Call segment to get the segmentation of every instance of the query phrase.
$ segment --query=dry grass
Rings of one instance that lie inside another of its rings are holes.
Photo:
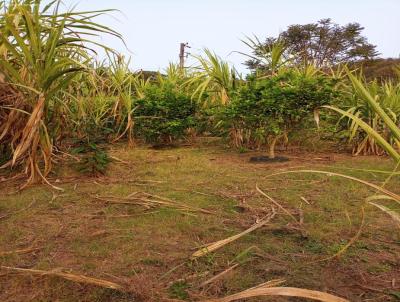
[[[273,164],[248,164],[248,158],[257,154],[235,154],[216,146],[199,147],[157,151],[144,148],[127,149],[117,146],[110,153],[130,165],[115,161],[106,176],[101,178],[87,178],[76,174],[66,166],[50,177],[65,192],[54,194],[47,186],[36,186],[14,194],[19,181],[1,183],[0,210],[1,223],[0,228],[0,265],[10,267],[56,273],[55,268],[64,267],[83,276],[90,276],[124,285],[126,293],[85,283],[68,282],[63,278],[3,270],[0,274],[0,301],[124,301],[203,300],[229,296],[273,279],[285,279],[288,288],[298,288],[333,293],[351,301],[359,299],[376,299],[382,296],[389,302],[400,289],[399,234],[391,231],[393,219],[371,205],[365,207],[365,225],[357,240],[353,241],[362,223],[360,212],[372,192],[363,185],[340,178],[307,174],[291,174],[266,177],[283,171],[302,168],[319,169],[340,173],[346,168],[366,169],[372,172],[345,170],[354,177],[361,177],[376,186],[386,180],[386,175],[373,171],[392,167],[384,158],[356,158],[332,154],[324,161],[313,158],[327,158],[326,154],[287,154],[291,159],[289,163]],[[275,217],[264,225],[194,260],[190,260],[194,247],[232,237],[250,228],[271,213],[271,205],[278,211]],[[385,187],[398,195],[400,179],[396,174]],[[271,201],[256,191],[255,183],[269,196],[292,215],[297,222]],[[347,250],[337,258],[326,260],[350,244]],[[283,296],[275,296],[273,301],[289,301]],[[146,199],[162,202],[148,202],[149,210],[143,204]],[[299,229],[299,222],[308,236],[303,236]],[[30,252],[22,252],[36,247],[41,249]],[[130,200],[133,196],[142,200]],[[106,200],[123,201],[114,203]]]

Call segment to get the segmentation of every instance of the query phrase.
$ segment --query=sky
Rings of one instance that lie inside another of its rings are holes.
[[[111,0],[62,0],[67,7],[75,6],[80,10],[92,10],[112,8],[120,11],[108,15],[99,17],[97,21],[114,29],[122,34],[127,46],[115,39],[103,36],[102,42],[113,47],[131,59],[131,67],[135,70],[163,70],[170,62],[178,62],[179,46],[180,42],[188,42],[191,47],[188,51],[192,54],[200,54],[203,48],[207,47],[235,66],[238,71],[245,73],[247,68],[242,64],[247,58],[236,51],[250,53],[250,49],[240,40],[254,34],[263,39],[269,36],[276,36],[292,24],[304,24],[317,21],[324,18],[331,18],[334,22],[342,25],[352,22],[359,22],[365,29],[363,33],[369,42],[375,44],[382,57],[400,57],[400,0]],[[187,64],[191,64],[194,60],[189,58]]]

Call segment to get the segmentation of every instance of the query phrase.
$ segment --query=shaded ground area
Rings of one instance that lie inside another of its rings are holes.
[[[357,176],[380,185],[388,175],[372,171],[393,169],[391,162],[385,158],[369,157],[354,158],[346,155],[305,153],[283,154],[291,161],[280,163],[249,163],[250,157],[263,155],[253,152],[238,154],[215,145],[158,150],[141,147],[132,149],[117,147],[109,152],[116,158],[105,178],[80,177],[73,169],[74,162],[60,169],[50,179],[65,192],[52,191],[48,186],[39,185],[14,194],[18,184],[7,182],[0,183],[0,262],[2,266],[69,272],[111,281],[121,284],[128,290],[122,292],[65,280],[61,278],[0,270],[0,301],[156,301],[181,300],[193,301],[211,297],[225,296],[273,279],[285,279],[284,285],[325,291],[356,301],[394,301],[400,299],[400,231],[390,218],[371,207],[366,207],[362,235],[341,257],[322,261],[338,252],[358,233],[362,220],[362,207],[371,191],[359,184],[336,177],[311,174],[291,174],[266,177],[271,174],[291,169],[323,169]],[[199,259],[189,260],[197,247],[240,233],[264,217],[274,207],[278,214],[265,226]],[[193,208],[203,208],[212,213],[187,210],[168,205],[138,202],[143,199],[166,200]],[[256,184],[303,224],[300,229],[284,211],[256,191]],[[386,186],[399,194],[400,176],[394,176]],[[299,301],[294,298],[272,298],[256,298],[248,301]],[[232,270],[215,279],[210,279],[233,266]],[[137,202],[133,205],[127,196],[134,197]],[[372,172],[353,170],[348,168],[368,169]]]

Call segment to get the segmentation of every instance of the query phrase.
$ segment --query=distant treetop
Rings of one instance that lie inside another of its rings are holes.
[[[317,22],[303,25],[291,25],[277,37],[269,37],[255,49],[253,51],[254,58],[245,63],[251,70],[262,69],[266,69],[261,60],[255,58],[263,56],[265,51],[272,48],[277,42],[282,43],[285,47],[285,52],[284,56],[292,58],[291,63],[294,65],[313,64],[319,67],[328,67],[343,63],[363,61],[375,58],[378,54],[375,45],[368,43],[367,38],[362,35],[363,27],[358,23],[350,23],[343,26],[333,23],[331,19],[323,19]]]

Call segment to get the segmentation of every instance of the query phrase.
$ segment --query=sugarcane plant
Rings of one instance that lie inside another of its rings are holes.
[[[376,207],[388,214],[400,227],[400,216],[399,212],[389,205],[383,205],[377,201],[391,201],[396,204],[400,204],[400,196],[395,192],[390,191],[384,188],[386,184],[397,171],[400,166],[400,129],[397,119],[388,108],[382,107],[382,102],[379,102],[380,98],[371,94],[369,87],[362,82],[359,78],[349,71],[346,72],[353,88],[359,97],[369,106],[371,111],[376,117],[380,119],[383,126],[388,133],[383,134],[377,129],[372,126],[359,115],[339,108],[334,106],[324,106],[325,108],[336,111],[345,117],[350,119],[358,127],[376,144],[390,156],[394,161],[394,168],[393,172],[381,187],[363,180],[345,175],[338,175],[336,176],[347,178],[365,185],[375,190],[378,194],[370,196],[366,200],[367,203]],[[320,171],[307,171],[314,173],[325,173],[329,175],[330,172]],[[384,96],[388,94],[384,85],[383,85]]]
[[[353,154],[358,155],[384,155],[389,149],[380,146],[386,142],[395,148],[400,149],[399,141],[390,129],[388,124],[389,118],[397,125],[399,125],[400,117],[400,82],[395,80],[388,80],[381,83],[374,81],[368,83],[361,75],[356,76],[352,74],[350,77],[350,84],[346,88],[349,97],[342,108],[354,118],[351,118],[347,115],[343,114],[343,119],[348,121],[348,133],[349,141],[353,143]],[[363,131],[362,127],[356,122],[355,117],[366,123],[373,131]],[[377,139],[375,133],[377,133],[383,138]],[[381,114],[376,110],[376,106],[380,107]],[[369,102],[370,98],[374,100],[374,103]],[[393,154],[393,150],[389,151]]]
[[[357,143],[356,147],[357,153],[368,153],[380,154],[384,152],[390,155],[396,162],[400,161],[400,130],[399,126],[400,108],[400,87],[399,83],[389,82],[379,85],[375,83],[367,84],[348,70],[348,77],[350,81],[352,90],[357,100],[358,105],[346,110],[333,106],[325,106],[341,114],[342,118],[346,118],[350,120],[350,138],[354,139],[358,131],[361,131],[361,141]]]
[[[192,97],[200,102],[204,101],[204,96],[207,95],[207,101],[210,103],[227,104],[230,99],[230,94],[240,82],[240,77],[235,69],[213,52],[208,49],[204,49],[204,55],[193,56],[198,61],[198,64],[192,68],[193,70],[185,84],[188,86],[193,87]]]
[[[92,60],[91,45],[112,51],[107,46],[98,43],[90,38],[99,34],[107,34],[120,38],[119,34],[111,29],[91,20],[109,10],[87,12],[61,11],[61,0],[55,0],[46,5],[41,0],[4,0],[0,2],[4,12],[0,16],[0,67],[4,75],[4,85],[9,85],[16,92],[13,101],[7,103],[1,102],[0,107],[2,119],[0,126],[0,144],[5,145],[11,152],[11,158],[0,168],[9,168],[19,166],[23,166],[28,178],[27,185],[41,180],[47,182],[46,177],[51,170],[52,162],[53,146],[57,143],[68,109],[68,103],[75,101],[66,94],[68,87],[77,76],[90,70],[90,64]]]
[[[134,145],[133,129],[134,125],[133,113],[135,109],[132,102],[133,88],[133,75],[130,71],[129,66],[130,60],[126,61],[122,55],[111,54],[109,57],[110,66],[108,70],[111,83],[111,96],[114,100],[114,103],[112,112],[115,123],[117,127],[117,137],[113,140],[116,141],[125,136],[128,138],[128,142],[130,146]]]
[[[251,65],[255,67],[257,73],[261,76],[268,76],[275,75],[281,71],[282,71],[291,65],[292,57],[287,51],[287,47],[283,41],[279,39],[270,44],[266,44],[262,43],[258,37],[254,35],[254,37],[247,37],[241,41],[252,50],[252,54],[237,52],[249,58],[248,64],[251,61]]]

